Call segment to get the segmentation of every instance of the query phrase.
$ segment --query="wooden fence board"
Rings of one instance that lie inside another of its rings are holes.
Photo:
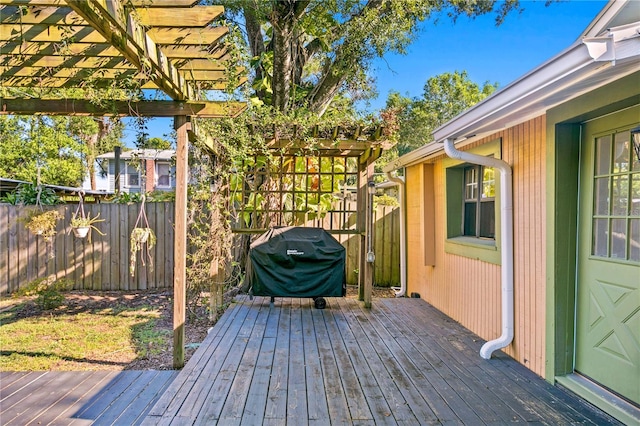
[[[0,282],[8,282],[9,273],[8,269],[9,265],[9,253],[8,249],[9,243],[9,228],[8,210],[7,206],[0,205]]]

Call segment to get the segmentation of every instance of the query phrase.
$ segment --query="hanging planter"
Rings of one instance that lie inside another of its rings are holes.
[[[86,237],[87,237],[91,228],[88,226],[79,226],[77,227],[72,227],[72,231],[73,231],[75,237],[78,238],[82,239]]]
[[[138,245],[146,243],[149,241],[150,235],[153,241],[155,236],[151,228],[133,228],[130,239]]]
[[[105,220],[103,219],[99,219],[99,212],[95,217],[85,216],[77,216],[77,212],[73,214],[71,221],[71,228],[74,234],[78,238],[83,238],[88,237],[89,242],[91,242],[91,231],[94,230],[103,236],[107,234],[100,231],[95,225],[95,223],[102,222]]]
[[[82,239],[88,237],[88,241],[91,242],[91,231],[94,230],[103,236],[107,235],[101,231],[94,225],[99,222],[104,222],[104,219],[99,219],[100,213],[93,217],[85,214],[83,201],[84,197],[84,191],[79,193],[80,200],[76,212],[73,213],[70,225],[75,237]]]
[[[44,211],[35,210],[30,212],[25,221],[25,227],[33,234],[39,236],[43,236],[46,241],[50,241],[56,233],[56,226],[57,222],[61,217],[60,213],[56,210]]]
[[[145,211],[145,195],[142,196],[141,208],[140,212],[130,236],[130,273],[133,278],[135,274],[137,259],[137,253],[141,251],[140,259],[143,266],[146,265],[145,256],[149,262],[149,269],[153,267],[151,252],[150,250],[153,248],[156,242],[156,237],[154,231],[150,228]]]

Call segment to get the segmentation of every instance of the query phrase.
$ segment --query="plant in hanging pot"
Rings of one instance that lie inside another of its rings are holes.
[[[99,219],[99,212],[95,217],[87,216],[81,214],[73,213],[71,221],[71,227],[74,234],[77,238],[84,238],[88,236],[88,241],[91,242],[91,231],[94,230],[103,236],[107,234],[100,231],[95,225],[96,223],[105,221],[103,219]]]
[[[52,210],[44,211],[35,209],[30,212],[25,219],[25,227],[33,234],[43,236],[46,241],[50,241],[56,233],[56,226],[57,222],[61,217],[60,213],[56,210]]]
[[[135,271],[137,260],[137,252],[140,251],[145,250],[149,261],[150,269],[152,266],[152,259],[150,250],[156,244],[156,237],[152,229],[148,227],[141,228],[135,227],[132,231],[130,237],[130,272],[131,276],[135,276]],[[145,266],[144,253],[141,253],[141,262]]]

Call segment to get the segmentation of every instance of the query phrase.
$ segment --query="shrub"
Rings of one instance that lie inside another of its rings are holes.
[[[24,287],[13,293],[13,297],[30,296],[37,296],[35,302],[38,307],[43,310],[49,310],[54,309],[60,306],[64,303],[65,298],[62,292],[68,291],[73,288],[73,283],[66,279],[61,279],[57,280],[52,276],[47,278],[40,278],[31,282]]]

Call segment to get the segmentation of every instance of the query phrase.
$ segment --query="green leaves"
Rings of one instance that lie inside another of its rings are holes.
[[[421,30],[420,23],[428,19],[448,16],[454,20],[461,15],[472,17],[494,12],[497,24],[502,22],[509,12],[520,10],[520,0],[470,2],[466,0],[415,0],[409,1],[387,0],[324,0],[261,2],[236,0],[224,2],[229,13],[236,18],[245,18],[242,27],[246,30],[247,46],[251,51],[248,56],[253,58],[248,65],[254,70],[253,95],[268,105],[273,105],[284,112],[306,107],[320,115],[324,114],[339,100],[365,99],[375,94],[370,68],[373,59],[391,52],[403,54]]]
[[[429,78],[424,86],[423,97],[411,99],[402,96],[397,93],[391,93],[387,101],[387,110],[392,109],[399,111],[398,154],[402,155],[432,141],[432,132],[438,127],[490,95],[497,89],[497,83],[492,84],[486,81],[482,86],[473,82],[469,79],[466,71],[445,73]]]

